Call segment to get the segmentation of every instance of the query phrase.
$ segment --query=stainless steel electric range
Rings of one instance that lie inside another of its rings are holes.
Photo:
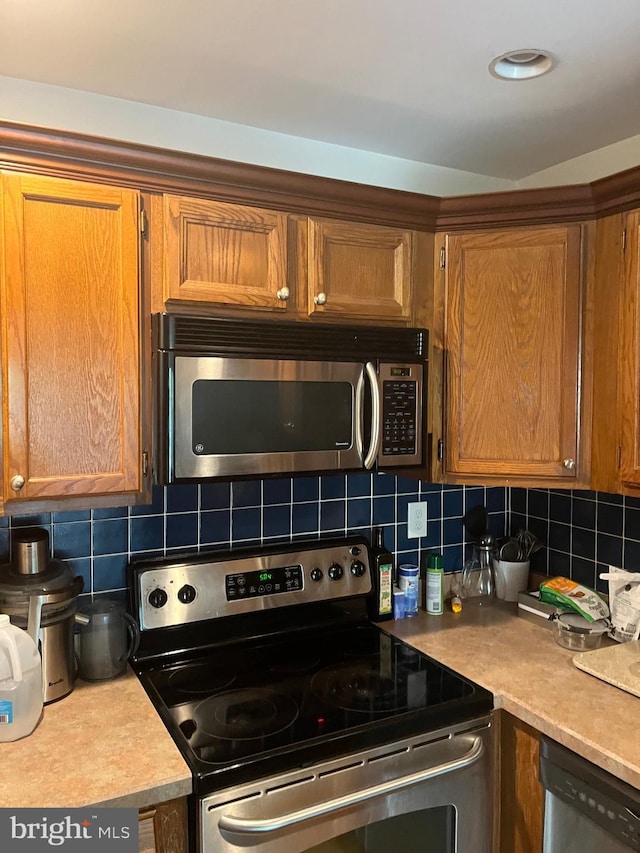
[[[490,850],[491,837],[492,694],[389,635],[368,618],[372,589],[368,541],[360,536],[143,561],[129,566],[131,609],[140,626],[141,643],[132,665],[193,773],[191,844],[200,853],[225,853],[242,850],[257,853],[301,853],[305,851],[377,851],[391,830],[404,837],[398,853]],[[425,846],[425,832],[435,846]]]

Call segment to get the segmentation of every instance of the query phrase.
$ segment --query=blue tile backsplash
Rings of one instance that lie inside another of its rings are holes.
[[[599,574],[612,565],[632,571],[640,571],[640,498],[626,497],[599,492],[576,490],[572,491],[547,489],[513,489],[511,491],[511,530],[515,533],[520,528],[529,528],[546,546],[533,557],[531,569],[550,576],[561,575],[606,593],[608,582],[599,580]]]
[[[133,557],[244,546],[352,534],[370,535],[372,524],[385,527],[385,543],[395,554],[397,562],[419,562],[427,549],[443,553],[446,572],[459,571],[469,555],[462,518],[471,507],[484,503],[488,510],[490,531],[499,537],[507,530],[509,488],[448,487],[385,474],[361,474],[317,476],[164,487],[155,487],[151,506],[47,513],[37,515],[0,517],[0,563],[10,559],[10,532],[15,527],[38,526],[49,529],[54,557],[71,562],[76,573],[82,575],[87,594],[124,589],[126,563]],[[420,539],[407,538],[407,504],[418,500],[427,504],[427,536]]]

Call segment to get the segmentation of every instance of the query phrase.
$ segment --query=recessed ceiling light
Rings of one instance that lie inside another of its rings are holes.
[[[528,79],[541,76],[551,70],[557,63],[556,59],[550,52],[534,49],[520,49],[505,53],[495,58],[489,65],[489,70],[492,75],[500,79],[515,80]]]

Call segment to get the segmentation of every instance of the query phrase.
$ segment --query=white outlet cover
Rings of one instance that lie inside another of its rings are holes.
[[[408,503],[408,530],[407,534],[408,538],[420,538],[427,536],[427,503],[419,502]]]

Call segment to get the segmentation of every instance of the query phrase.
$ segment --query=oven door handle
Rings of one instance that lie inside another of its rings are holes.
[[[417,784],[453,771],[465,768],[479,760],[483,753],[484,746],[482,737],[474,737],[471,748],[459,758],[349,794],[303,809],[270,819],[251,819],[222,815],[218,822],[219,830],[231,833],[249,834],[264,833],[280,830],[302,822],[326,815],[332,812],[358,804],[373,798],[388,795],[408,786]]]
[[[370,470],[375,463],[379,452],[381,415],[380,406],[380,397],[377,374],[375,366],[372,362],[368,362],[365,367],[367,376],[370,384],[372,417],[371,422],[371,441],[368,453],[364,460],[363,466],[366,470]]]

